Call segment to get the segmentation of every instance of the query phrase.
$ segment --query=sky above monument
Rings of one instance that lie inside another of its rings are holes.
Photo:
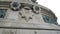
[[[42,5],[49,8],[50,9],[54,12],[57,17],[58,20],[57,20],[60,25],[60,0],[37,0],[38,4]]]

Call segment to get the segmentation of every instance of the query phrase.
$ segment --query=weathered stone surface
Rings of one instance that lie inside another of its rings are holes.
[[[30,0],[0,0],[0,9],[6,10],[5,9],[7,10],[6,14],[4,18],[2,18],[4,17],[0,18],[0,34],[60,34],[60,27],[57,25],[59,24],[55,24],[53,22],[51,23],[48,22],[48,23],[44,21],[43,17],[41,16],[45,15],[55,19],[56,21],[56,23],[57,23],[57,18],[53,12],[49,9],[43,6],[37,4],[35,1],[33,2]],[[12,7],[14,8],[10,7],[14,5],[10,4],[15,2],[19,3],[18,4],[16,7]],[[18,8],[20,10],[11,10],[13,9],[17,9]],[[18,7],[19,4],[20,6]],[[37,9],[36,7],[37,5]],[[1,12],[1,11],[0,10],[0,12]],[[1,17],[1,16],[0,15],[0,17]]]

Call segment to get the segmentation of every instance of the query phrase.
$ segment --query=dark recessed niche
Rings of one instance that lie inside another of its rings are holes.
[[[39,11],[39,7],[37,5],[35,8],[36,11]]]
[[[44,22],[52,24],[57,24],[57,19],[53,17],[53,18],[49,16],[45,15],[41,16],[43,17]]]
[[[18,11],[20,8],[21,4],[17,2],[12,2],[10,7],[12,7],[10,8],[14,11]]]
[[[16,2],[15,2],[11,5],[14,7],[18,7],[19,4]]]
[[[0,9],[0,18],[4,18],[6,14],[7,10],[8,9]]]

